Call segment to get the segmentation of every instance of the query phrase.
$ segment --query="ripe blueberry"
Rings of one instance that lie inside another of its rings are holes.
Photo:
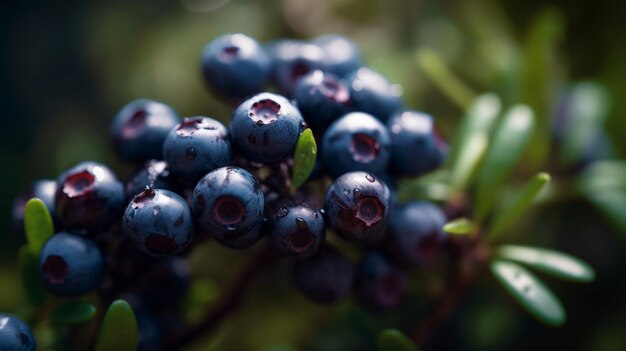
[[[232,159],[232,151],[227,129],[217,120],[207,117],[196,116],[184,119],[181,123],[175,126],[169,133],[163,145],[163,159],[168,162],[171,170],[182,181],[194,185],[202,176],[216,168],[229,165]]]
[[[341,77],[345,77],[350,73],[359,68],[362,65],[360,51],[357,45],[349,39],[343,36],[335,34],[328,34],[317,37],[312,40],[313,43],[319,45],[325,52],[328,64],[327,65],[327,70]]]
[[[147,188],[161,189],[164,190],[174,191],[178,188],[176,182],[173,178],[173,175],[166,161],[150,160],[145,163],[144,167],[135,172],[125,184],[125,190],[127,198],[130,199]]]
[[[176,112],[168,105],[148,99],[140,99],[131,102],[124,106],[116,115],[111,125],[110,133],[116,153],[119,157],[125,161],[139,163],[152,159],[156,159],[161,158],[161,148],[166,136],[173,127],[178,123],[180,119]]]
[[[40,274],[47,289],[58,296],[76,296],[85,294],[95,289],[99,282],[103,272],[103,256],[94,242],[86,237],[66,232],[61,232],[51,237],[44,245],[40,255],[39,262]]]
[[[192,195],[192,206],[194,216],[199,227],[226,246],[232,248],[245,248],[251,246],[260,239],[264,205],[264,196],[259,182],[254,175],[243,169],[235,167],[223,167],[210,172],[197,183]]]
[[[379,253],[368,253],[357,266],[356,275],[355,293],[359,302],[366,307],[376,310],[386,310],[398,306],[406,294],[407,288],[407,278],[404,272],[392,265],[387,257]]]
[[[262,91],[270,76],[271,70],[271,59],[262,46],[254,39],[241,33],[225,35],[217,38],[206,46],[202,54],[202,66],[205,79],[211,88],[220,95],[237,99],[242,99]]]
[[[27,324],[19,318],[5,314],[0,314],[0,350],[7,351],[34,351],[37,349],[35,340],[31,330]]]
[[[57,187],[55,195],[55,210],[62,223],[70,229],[78,229],[97,230],[105,228],[118,218],[123,208],[125,195],[123,186],[109,168],[96,162],[82,162],[60,175],[57,180]]]
[[[126,209],[122,222],[124,232],[137,248],[153,256],[164,256],[171,255],[181,252],[191,241],[193,233],[193,222],[190,208],[185,200],[177,194],[166,190],[156,189],[146,189],[133,198]]]
[[[245,101],[234,111],[230,127],[231,139],[249,160],[266,163],[280,161],[287,157],[292,155],[303,125],[304,121],[299,111],[288,100],[281,96],[269,93],[261,93]]]
[[[44,203],[57,227],[58,227],[58,220],[55,209],[54,203],[55,193],[57,188],[55,180],[49,180],[45,179],[33,182],[28,188],[16,196],[13,202],[12,213],[13,220],[15,227],[21,231],[23,230],[24,210],[26,203],[32,198],[39,198]]]
[[[391,154],[391,140],[387,128],[379,121],[369,114],[358,112],[351,112],[333,123],[324,134],[322,145],[322,159],[329,173],[334,177],[353,171],[363,171],[378,174],[383,173],[388,165]]]
[[[406,265],[416,265],[430,263],[438,251],[442,242],[446,237],[443,227],[446,222],[446,217],[442,210],[436,205],[432,203],[424,201],[414,201],[403,204],[395,205],[391,212],[388,235],[385,242],[388,251],[393,258],[399,262]]]
[[[347,78],[351,92],[353,110],[369,113],[384,122],[388,119],[390,115],[402,108],[402,88],[398,85],[392,84],[381,74],[366,67],[362,67],[350,74]]]
[[[345,81],[332,74],[317,70],[308,74],[302,78],[296,87],[294,95],[298,107],[307,124],[319,128],[325,128],[338,118],[347,112],[350,102],[350,93]]]
[[[341,176],[334,181],[328,189],[325,198],[325,209],[328,221],[333,230],[341,237],[354,243],[365,244],[373,244],[379,241],[385,233],[389,216],[390,200],[390,192],[386,185],[373,175],[363,172],[350,172]]]
[[[351,261],[339,251],[333,247],[325,245],[321,248],[318,253],[308,258],[295,261],[291,273],[291,280],[294,287],[306,297],[311,300],[318,303],[328,304],[335,303],[348,296],[352,288],[354,277],[354,267]]]
[[[395,114],[386,122],[392,138],[391,166],[392,170],[399,175],[412,176],[417,176],[434,170],[441,165],[445,157],[447,151],[447,147],[435,130],[433,118],[427,114],[415,111],[404,111]]]
[[[286,206],[279,206],[270,218],[268,225],[268,237],[276,249],[282,254],[296,258],[307,257],[316,252],[324,241],[326,228],[322,214],[317,210],[311,208],[305,204],[293,204]]]
[[[318,69],[325,70],[327,63],[326,55],[323,49],[319,46],[315,44],[293,40],[284,40],[273,43],[270,48],[270,52],[273,62],[273,78],[279,90],[287,96],[291,96],[299,80],[308,73]]]

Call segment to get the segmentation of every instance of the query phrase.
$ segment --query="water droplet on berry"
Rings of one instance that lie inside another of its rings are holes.
[[[289,209],[285,207],[282,207],[278,209],[276,214],[278,218],[282,218],[286,216],[289,212]]]
[[[366,176],[365,176],[368,181],[371,182],[375,182],[375,178],[371,175],[370,174],[366,174]]]

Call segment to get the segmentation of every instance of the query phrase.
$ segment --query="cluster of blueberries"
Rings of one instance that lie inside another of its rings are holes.
[[[309,42],[282,40],[264,46],[244,34],[231,34],[217,38],[206,46],[201,58],[204,77],[210,89],[235,107],[228,128],[214,118],[199,116],[180,119],[176,112],[164,103],[143,99],[125,105],[114,118],[110,131],[116,153],[122,160],[141,167],[123,184],[109,167],[96,162],[83,162],[62,173],[56,180],[39,180],[16,199],[14,209],[15,221],[22,222],[24,201],[38,196],[51,211],[57,231],[42,248],[39,264],[41,279],[49,291],[60,296],[78,296],[96,290],[106,301],[121,297],[127,299],[138,313],[143,349],[158,349],[159,328],[148,315],[166,315],[172,318],[172,305],[183,297],[190,279],[184,256],[198,240],[210,238],[231,249],[246,249],[266,236],[274,250],[292,261],[291,282],[296,289],[315,302],[334,303],[353,291],[361,303],[378,311],[396,306],[406,291],[406,269],[429,262],[445,238],[442,228],[447,219],[439,206],[422,200],[396,204],[394,193],[396,179],[419,176],[438,168],[446,155],[446,145],[436,133],[431,115],[403,109],[402,89],[372,69],[362,66],[359,50],[351,40],[338,35],[324,35]],[[320,151],[308,182],[296,190],[291,183],[294,153],[300,134],[311,127]],[[357,266],[337,248],[325,242],[328,229],[365,253]],[[18,321],[4,322],[8,317],[0,316],[0,346],[7,342],[6,328],[28,329]],[[272,84],[277,93],[264,92]]]

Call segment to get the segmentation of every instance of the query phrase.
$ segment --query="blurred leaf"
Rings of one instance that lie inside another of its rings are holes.
[[[378,351],[418,351],[418,347],[416,346],[414,342],[401,332],[395,329],[386,329],[379,333],[378,340]]]
[[[473,222],[466,218],[459,218],[445,224],[443,228],[444,231],[451,234],[460,235],[469,234],[475,230],[475,226]]]
[[[534,116],[532,110],[524,105],[517,105],[510,108],[505,114],[495,133],[491,144],[485,156],[484,162],[477,177],[476,207],[477,217],[481,219],[491,210],[500,189],[523,156],[531,137],[534,124]]]
[[[399,202],[404,202],[417,199],[425,199],[433,201],[439,201],[444,202],[448,200],[451,192],[450,186],[448,185],[449,177],[447,170],[443,169],[438,170],[419,177],[399,180],[396,195]]]
[[[484,155],[489,143],[489,133],[501,109],[501,103],[499,98],[493,94],[483,94],[478,97],[466,113],[460,128],[456,141],[452,146],[447,159],[449,163],[451,171],[450,178],[451,185],[456,189],[460,190],[464,189],[472,176],[478,164]]]
[[[136,318],[132,309],[126,301],[122,300],[115,300],[109,307],[104,317],[96,344],[95,351],[135,351],[137,348],[138,334]]]
[[[529,181],[508,206],[503,207],[503,209],[497,213],[496,217],[493,220],[487,234],[487,239],[492,241],[497,239],[503,232],[507,230],[520,219],[532,204],[538,195],[550,181],[550,176],[546,173],[539,173]]]
[[[49,296],[41,280],[39,272],[39,257],[31,251],[30,246],[25,245],[20,248],[18,255],[18,261],[20,269],[22,285],[25,293],[31,303],[35,306],[41,306]]]
[[[80,301],[67,301],[56,308],[51,317],[53,322],[58,324],[71,325],[80,324],[91,320],[96,314],[96,308],[92,304]]]
[[[51,216],[44,203],[39,198],[32,198],[26,203],[24,213],[24,220],[25,230],[29,248],[35,255],[39,255],[42,248],[45,243],[54,233],[54,228]]]
[[[565,103],[568,104],[565,113],[567,114],[566,118],[564,136],[561,147],[561,161],[566,165],[571,165],[579,162],[588,151],[595,141],[602,129],[605,121],[608,115],[610,102],[608,91],[601,85],[589,82],[584,82],[574,86]]]
[[[461,110],[466,110],[475,98],[475,94],[457,77],[450,71],[443,60],[435,51],[427,49],[419,49],[416,54],[416,59],[419,66],[425,73],[442,92],[447,97]]]
[[[196,279],[192,280],[189,290],[181,304],[181,312],[183,316],[185,316],[186,321],[192,324],[204,316],[206,307],[217,298],[219,289],[216,283],[213,279],[206,278],[202,279]]]
[[[497,279],[506,289],[528,312],[541,321],[552,326],[560,326],[565,322],[566,314],[564,309],[561,303],[549,288],[547,288],[541,280],[525,269],[516,263],[499,260],[494,260],[491,264],[491,270]]]
[[[296,146],[294,155],[293,174],[292,184],[295,189],[299,188],[302,184],[304,184],[310,175],[314,167],[317,153],[317,146],[311,129],[307,128],[299,137]]]
[[[525,246],[503,245],[498,247],[496,254],[501,258],[514,261],[528,265],[535,269],[562,279],[578,282],[589,282],[593,281],[595,277],[595,273],[592,267],[588,264],[580,259],[564,253],[552,250]]]

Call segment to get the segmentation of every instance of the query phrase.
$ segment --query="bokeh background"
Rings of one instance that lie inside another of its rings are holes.
[[[4,4],[0,16],[0,144],[0,310],[11,310],[23,300],[14,261],[18,244],[24,240],[11,224],[11,202],[16,193],[38,178],[55,178],[58,173],[80,160],[95,160],[111,165],[123,178],[132,170],[114,159],[108,138],[108,124],[118,109],[132,99],[144,97],[168,103],[183,116],[206,115],[228,121],[230,107],[208,92],[200,76],[199,57],[204,44],[220,34],[242,31],[264,42],[285,37],[305,39],[331,32],[347,35],[361,46],[366,63],[403,86],[406,106],[434,114],[444,137],[452,138],[463,111],[435,85],[415,59],[417,49],[434,51],[462,83],[475,92],[495,92],[507,103],[528,102],[543,120],[549,119],[561,89],[580,80],[594,80],[608,89],[612,104],[605,126],[606,138],[611,147],[599,156],[620,159],[626,155],[626,100],[622,96],[626,90],[626,1],[525,1],[297,0],[62,1],[58,2],[29,0]],[[487,275],[471,288],[449,321],[444,324],[429,343],[432,350],[483,350],[522,349],[617,350],[626,348],[626,228],[618,227],[588,202],[574,195],[541,207],[517,229],[512,241],[548,246],[580,256],[597,268],[597,281],[585,287],[548,279],[568,309],[569,322],[557,330],[542,325],[526,315]],[[197,349],[236,350],[373,350],[375,331],[385,326],[408,329],[422,317],[437,292],[436,285],[424,288],[425,272],[417,272],[412,279],[412,296],[402,309],[380,315],[368,313],[348,301],[334,308],[314,306],[293,292],[282,277],[284,266],[264,274],[252,288],[244,307],[229,319],[217,333],[194,345]],[[229,276],[228,268],[246,255],[209,246],[191,257],[198,283],[194,291],[207,306]],[[520,177],[552,164],[551,154],[539,147],[520,170]],[[558,176],[564,185],[575,180],[583,170],[576,168]]]

